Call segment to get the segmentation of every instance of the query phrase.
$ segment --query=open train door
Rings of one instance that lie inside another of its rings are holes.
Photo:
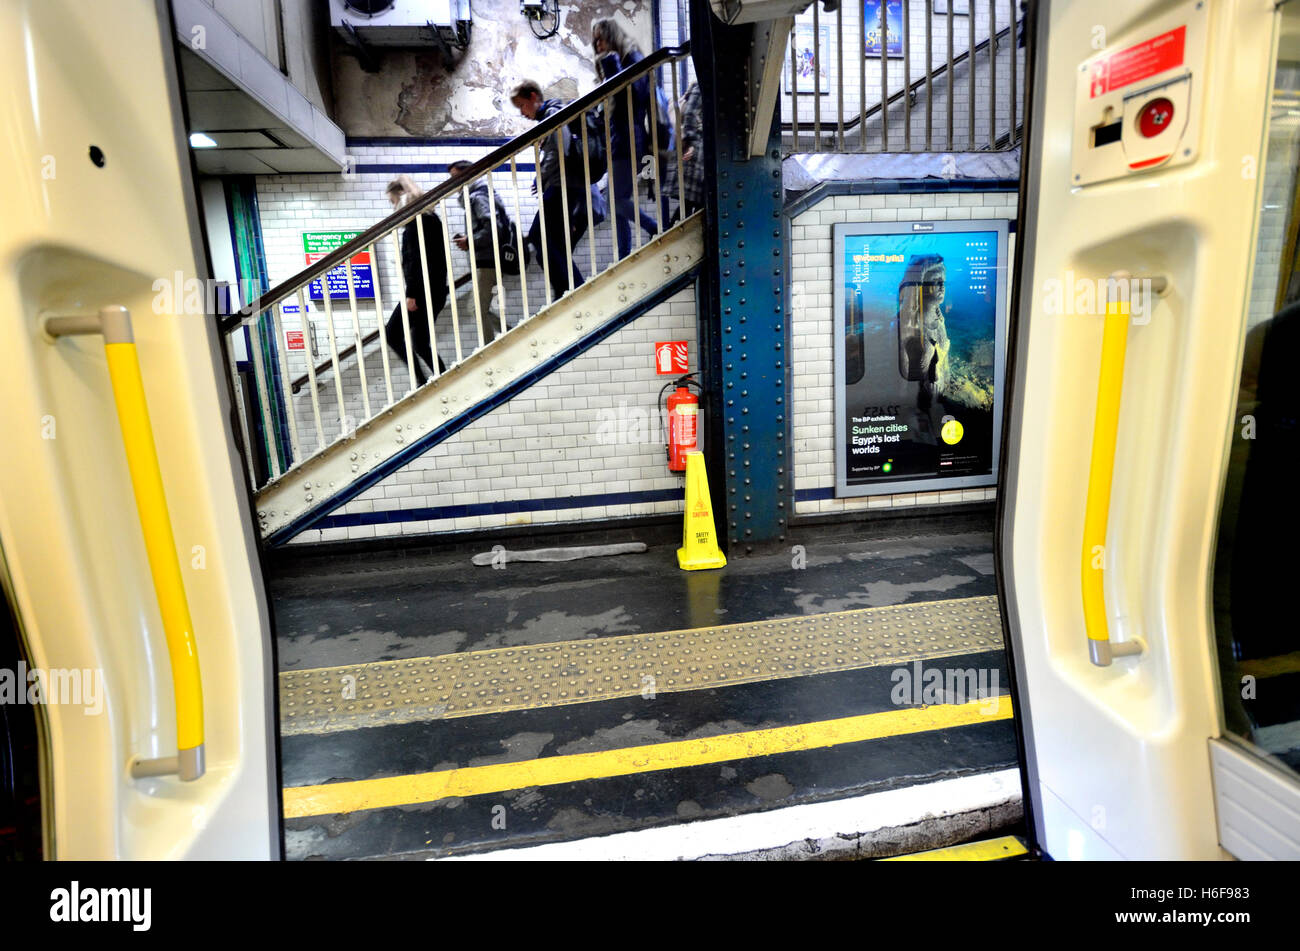
[[[0,671],[0,702],[35,704],[46,859],[271,858],[281,855],[270,627],[247,495],[234,445],[211,299],[182,115],[169,4],[163,0],[4,0],[0,5],[0,93],[5,129],[0,146],[0,406],[0,588],[15,619],[24,658],[15,670]]]
[[[1300,699],[1296,687],[1300,645],[1289,609],[1296,584],[1292,546],[1300,530],[1293,503],[1299,405],[1294,393],[1295,270],[1300,132],[1300,5],[1257,0],[1053,0],[1036,4],[1027,142],[1008,379],[1010,384],[999,516],[999,566],[1025,763],[1026,805],[1037,846],[1054,859],[1300,857]]]

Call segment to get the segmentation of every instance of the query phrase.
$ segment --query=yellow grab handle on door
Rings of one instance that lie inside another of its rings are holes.
[[[1113,657],[1142,653],[1141,641],[1111,642],[1105,601],[1105,574],[1107,534],[1130,315],[1130,299],[1111,300],[1111,292],[1118,286],[1122,297],[1130,294],[1130,274],[1118,271],[1109,279],[1092,443],[1081,555],[1081,586],[1084,620],[1091,662],[1099,666],[1109,666]],[[1163,277],[1143,281],[1151,289],[1162,294],[1168,284]]]
[[[178,756],[133,761],[130,772],[136,777],[176,774],[183,780],[198,779],[205,771],[203,698],[197,648],[157,455],[129,313],[123,306],[103,308],[97,317],[49,317],[42,325],[49,336],[98,333],[104,336],[106,358],[138,514],[164,630],[172,673],[177,730]]]
[[[1109,642],[1109,634],[1104,601],[1104,577],[1105,547],[1123,381],[1130,307],[1124,302],[1107,302],[1090,465],[1081,563],[1084,616],[1089,641]]]

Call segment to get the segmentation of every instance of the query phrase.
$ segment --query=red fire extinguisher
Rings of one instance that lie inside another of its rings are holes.
[[[665,386],[660,393],[662,419],[663,395],[667,390],[676,387],[668,397],[666,403],[668,417],[666,425],[667,442],[666,447],[669,470],[682,473],[686,467],[685,453],[698,450],[699,430],[698,426],[700,402],[698,396],[690,391],[690,385],[702,391],[699,383],[694,378],[696,373],[690,373],[678,378]]]

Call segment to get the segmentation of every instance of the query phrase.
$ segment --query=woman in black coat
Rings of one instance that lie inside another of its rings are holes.
[[[424,212],[403,226],[401,241],[401,263],[406,292],[405,301],[399,301],[385,326],[385,339],[404,365],[407,355],[403,317],[409,322],[411,345],[415,366],[407,368],[414,373],[417,386],[423,386],[428,379],[420,360],[432,370],[435,358],[430,339],[430,317],[436,318],[446,304],[449,291],[442,223],[434,212]],[[403,175],[389,184],[387,194],[395,210],[411,202],[422,194],[409,176]],[[430,300],[426,301],[424,273],[420,260],[420,246],[417,225],[423,231]],[[446,369],[440,357],[436,357],[439,374]]]

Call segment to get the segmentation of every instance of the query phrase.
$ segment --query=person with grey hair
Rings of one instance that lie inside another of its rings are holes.
[[[469,206],[465,209],[468,234],[456,234],[452,240],[459,249],[468,252],[473,247],[472,263],[474,267],[481,338],[485,346],[496,338],[501,320],[492,319],[491,310],[493,288],[498,286],[497,255],[501,256],[502,272],[510,274],[519,274],[518,248],[516,227],[505,207],[499,194],[490,194],[487,177],[483,176],[468,187]],[[461,175],[473,165],[470,161],[460,160],[449,165],[449,173],[454,177]],[[503,280],[500,284],[499,313],[503,319],[506,312],[506,285]],[[465,194],[463,188],[456,193],[461,204],[465,207]]]
[[[406,291],[406,300],[399,301],[385,327],[385,339],[402,363],[406,363],[406,332],[403,325],[403,311],[409,324],[413,365],[407,368],[415,377],[417,386],[423,386],[429,378],[420,364],[421,360],[431,369],[436,365],[439,374],[445,371],[443,360],[433,352],[429,324],[442,310],[448,298],[448,278],[441,220],[430,210],[411,219],[402,229],[400,264]],[[389,183],[386,193],[394,209],[400,209],[419,198],[422,192],[408,175],[403,174]],[[417,227],[423,232],[425,253],[423,266],[420,257],[420,237]],[[428,300],[425,291],[425,268],[428,274]]]
[[[657,161],[651,146],[650,121],[651,82],[647,74],[631,82],[632,115],[629,123],[628,92],[622,91],[614,96],[612,114],[606,116],[610,136],[609,181],[610,201],[615,215],[618,256],[624,257],[631,252],[633,220],[639,215],[640,224],[649,236],[656,234],[660,228],[654,217],[635,208],[634,176],[639,174],[646,160]],[[644,59],[638,45],[613,18],[602,18],[595,21],[592,28],[592,47],[596,57],[596,69],[601,81],[608,80]],[[647,189],[640,192],[643,198]]]

